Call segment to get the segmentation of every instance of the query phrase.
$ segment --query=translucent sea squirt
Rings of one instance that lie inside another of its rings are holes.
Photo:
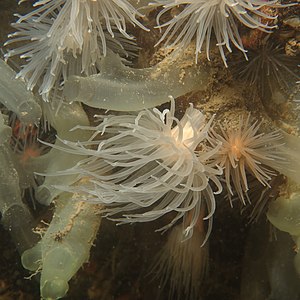
[[[209,78],[209,70],[204,66],[197,66],[192,64],[184,69],[181,68],[181,64],[186,64],[189,57],[185,55],[176,61],[162,61],[153,67],[142,69],[136,69],[125,66],[117,55],[110,53],[100,62],[100,73],[87,77],[73,76],[65,83],[64,93],[67,101],[79,101],[93,107],[112,110],[125,111],[134,111],[157,106],[169,101],[168,95],[172,95],[175,98],[195,90],[207,85]]]
[[[7,63],[0,59],[0,102],[8,109],[16,114],[20,120],[26,124],[33,124],[38,122],[42,114],[41,109],[39,105],[31,92],[27,90],[25,82],[20,79],[15,79],[16,73],[9,67]]]
[[[68,282],[78,270],[89,258],[90,249],[98,231],[101,219],[98,213],[99,209],[97,205],[81,201],[74,201],[77,196],[67,193],[63,193],[57,198],[55,212],[53,218],[41,241],[32,248],[24,252],[22,256],[22,263],[25,268],[32,271],[36,271],[41,270],[40,286],[42,299],[58,299],[63,297],[67,292],[69,287]],[[77,200],[85,200],[81,198]]]

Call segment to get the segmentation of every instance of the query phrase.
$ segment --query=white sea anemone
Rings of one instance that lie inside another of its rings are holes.
[[[177,225],[172,230],[165,245],[158,253],[156,259],[156,263],[153,270],[157,275],[161,277],[161,285],[164,287],[169,281],[170,289],[168,299],[199,299],[199,295],[201,288],[201,284],[208,270],[208,263],[209,251],[208,243],[202,246],[202,244],[205,238],[205,233],[194,232],[193,236],[188,240],[182,243],[182,234],[181,225]]]
[[[201,287],[202,282],[208,270],[209,247],[208,242],[204,244],[203,243],[205,239],[205,228],[203,218],[204,212],[202,208],[198,221],[194,228],[194,232],[192,237],[186,241],[183,242],[182,231],[182,224],[173,227],[163,248],[159,250],[154,260],[154,265],[151,271],[156,276],[160,278],[162,289],[169,283],[169,295],[168,299],[200,299]]]
[[[223,172],[217,167],[212,159],[219,147],[212,148],[207,145],[207,136],[212,120],[205,122],[205,116],[191,105],[186,111],[183,117],[180,121],[174,116],[175,110],[174,100],[172,100],[170,110],[166,109],[161,112],[157,109],[141,111],[138,115],[102,116],[102,122],[96,127],[77,127],[94,132],[91,139],[86,142],[77,143],[66,141],[62,141],[66,146],[61,150],[76,154],[89,156],[84,159],[73,168],[59,174],[77,174],[79,179],[83,179],[81,184],[73,187],[63,186],[57,187],[66,191],[83,192],[92,195],[95,202],[106,204],[106,214],[110,216],[120,212],[124,217],[117,219],[124,223],[133,222],[146,222],[154,220],[168,213],[177,212],[172,221],[162,229],[167,229],[189,212],[189,218],[184,224],[184,237],[190,237],[199,216],[201,204],[206,203],[207,214],[204,218],[209,220],[208,234],[211,229],[211,217],[215,210],[215,200],[211,182],[215,183],[220,193],[221,185],[217,177]],[[135,211],[141,208],[141,212]]]
[[[217,163],[224,169],[224,173],[228,194],[230,201],[234,191],[245,205],[245,198],[248,199],[247,192],[249,190],[247,177],[247,173],[251,174],[264,186],[269,186],[269,182],[276,172],[271,168],[283,161],[283,157],[280,151],[282,136],[277,130],[269,133],[258,133],[261,125],[257,121],[251,124],[250,113],[245,120],[242,116],[236,129],[226,125],[224,130],[220,125],[220,132],[218,133],[213,129],[211,130],[213,138],[219,143],[223,143],[216,157]],[[233,184],[233,189],[231,184]]]
[[[6,45],[17,42],[23,43],[20,47],[9,51],[5,58],[18,54],[28,62],[19,73],[18,77],[24,78],[27,82],[28,89],[32,90],[39,80],[43,77],[39,90],[46,100],[50,91],[57,82],[61,83],[61,74],[64,80],[70,75],[90,75],[97,72],[97,66],[101,57],[106,55],[107,49],[119,51],[123,49],[123,53],[127,54],[126,48],[130,54],[134,48],[131,36],[126,32],[126,21],[146,29],[136,18],[139,14],[131,4],[124,0],[40,0],[35,4],[36,10],[24,16],[20,16],[17,22],[13,26],[17,31],[11,35]],[[130,41],[124,44],[124,40]],[[24,41],[29,43],[23,45]]]
[[[209,54],[212,32],[214,33],[220,53],[225,65],[227,66],[226,59],[223,47],[225,46],[229,52],[232,52],[231,45],[232,44],[246,55],[246,51],[243,46],[242,40],[240,36],[236,19],[246,26],[252,29],[258,29],[262,31],[268,32],[277,26],[272,25],[268,25],[268,21],[277,18],[259,10],[262,8],[274,5],[279,1],[275,0],[192,0],[188,1],[184,0],[156,0],[157,3],[163,5],[163,10],[158,14],[157,19],[159,25],[162,15],[180,5],[185,5],[182,10],[169,21],[158,26],[159,28],[168,27],[158,43],[165,41],[166,45],[180,49],[185,49],[195,36],[196,38],[196,48],[195,52],[197,60],[197,55],[202,52],[204,42],[206,42],[205,49],[209,60]]]

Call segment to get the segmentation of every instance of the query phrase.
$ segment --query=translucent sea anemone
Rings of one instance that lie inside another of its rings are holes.
[[[195,52],[197,60],[197,55],[202,52],[203,45],[206,40],[205,49],[209,60],[209,53],[212,31],[214,33],[220,53],[225,64],[227,67],[226,59],[223,47],[225,46],[229,52],[232,52],[231,43],[246,55],[246,51],[244,48],[235,19],[237,19],[246,26],[252,29],[257,29],[268,32],[277,26],[272,25],[268,25],[267,20],[273,20],[276,18],[259,10],[264,7],[276,4],[278,0],[271,0],[269,1],[261,0],[192,0],[188,1],[184,0],[156,0],[160,4],[164,6],[163,10],[158,14],[157,19],[159,24],[162,15],[181,4],[185,5],[182,11],[176,15],[169,21],[158,26],[159,28],[168,27],[158,43],[164,42],[171,47],[177,46],[180,49],[185,49],[195,36],[196,38],[196,48]]]
[[[206,203],[207,214],[204,218],[209,220],[208,234],[211,229],[211,217],[215,210],[215,200],[211,182],[215,183],[220,193],[221,185],[216,176],[223,172],[214,164],[213,157],[220,147],[211,148],[207,143],[208,133],[212,120],[205,122],[205,116],[191,105],[186,111],[183,117],[180,121],[174,116],[175,110],[174,100],[172,100],[170,110],[166,109],[161,112],[157,109],[140,111],[139,115],[101,116],[102,123],[95,127],[86,127],[78,126],[78,128],[94,132],[90,140],[79,143],[67,141],[62,141],[65,145],[62,150],[70,153],[88,156],[71,169],[52,175],[77,174],[79,179],[84,179],[80,185],[57,187],[63,190],[91,194],[94,202],[103,204],[107,207],[105,212],[110,216],[121,212],[124,217],[117,219],[124,223],[133,222],[146,222],[154,220],[168,213],[176,212],[177,214],[170,223],[160,230],[167,229],[189,212],[189,219],[184,224],[184,237],[192,236],[193,228],[199,216],[201,204]],[[142,212],[127,213],[141,208]]]
[[[36,10],[21,17],[19,21],[21,22],[29,17],[39,14],[41,19],[45,16],[50,15],[58,11],[62,11],[70,16],[73,27],[76,23],[76,17],[80,17],[87,18],[90,26],[94,22],[100,25],[105,22],[109,32],[113,35],[111,24],[115,24],[120,32],[126,36],[130,37],[126,31],[126,22],[128,21],[145,29],[143,25],[136,19],[136,16],[143,16],[126,0],[79,0],[81,1],[73,0],[39,0],[33,5],[38,8]],[[62,16],[60,17],[63,19],[66,17]]]
[[[218,153],[216,161],[224,170],[225,180],[230,201],[235,191],[244,205],[245,203],[245,196],[248,200],[247,192],[248,190],[247,172],[251,174],[264,186],[269,186],[268,182],[276,172],[269,168],[270,162],[274,165],[274,161],[282,161],[283,159],[278,150],[280,144],[279,142],[282,138],[281,134],[277,131],[269,133],[258,133],[261,124],[257,122],[257,121],[251,124],[250,119],[250,114],[246,119],[240,118],[237,128],[230,128],[228,125],[224,130],[220,125],[220,133],[218,133],[214,130],[211,131],[213,138],[222,143],[222,145]],[[231,184],[233,184],[234,190],[233,189]]]
[[[199,299],[199,293],[201,293],[201,284],[208,270],[209,246],[207,242],[204,246],[203,243],[205,236],[205,230],[203,224],[203,220],[199,218],[192,237],[188,240],[182,243],[182,231],[180,225],[175,226],[170,233],[166,243],[163,248],[158,251],[157,257],[155,257],[155,264],[152,272],[161,278],[161,286],[164,287],[169,281],[169,299]]]
[[[43,78],[38,91],[47,99],[49,93],[57,81],[60,83],[62,74],[64,80],[70,75],[90,75],[97,72],[97,67],[102,56],[106,56],[107,49],[121,51],[125,48],[130,54],[135,48],[132,41],[133,37],[126,32],[126,21],[146,29],[135,17],[141,15],[125,0],[99,0],[95,1],[87,0],[83,1],[67,0],[43,0],[36,3],[36,10],[20,18],[13,26],[17,31],[9,37],[11,38],[5,45],[17,42],[28,43],[8,52],[6,58],[17,54],[26,59],[27,63],[17,76],[26,79],[28,88],[32,90],[42,76]],[[126,39],[130,42],[123,44]],[[127,54],[125,49],[123,53]]]

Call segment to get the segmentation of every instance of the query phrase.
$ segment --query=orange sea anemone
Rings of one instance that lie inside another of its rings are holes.
[[[250,172],[263,186],[268,186],[268,183],[272,176],[276,174],[268,165],[275,160],[281,160],[283,159],[279,153],[281,134],[277,131],[266,133],[259,133],[259,131],[261,124],[256,121],[252,123],[250,122],[250,113],[247,118],[240,117],[238,126],[236,128],[232,128],[226,125],[225,129],[220,126],[218,132],[213,129],[211,131],[213,140],[223,143],[217,155],[216,161],[224,170],[224,175],[229,198],[231,202],[231,197],[236,193],[244,205],[247,197],[248,186],[247,175]]]

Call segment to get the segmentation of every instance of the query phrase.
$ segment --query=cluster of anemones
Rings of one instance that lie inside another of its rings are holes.
[[[128,32],[126,24],[131,23],[147,31],[137,18],[142,16],[135,7],[139,1],[117,0],[86,0],[82,1],[72,0],[40,0],[35,3],[35,10],[19,18],[13,26],[17,31],[10,35],[10,39],[6,44],[27,42],[27,44],[11,50],[7,53],[6,58],[17,55],[25,59],[26,63],[17,76],[23,78],[27,83],[28,89],[32,90],[35,86],[39,86],[39,93],[43,96],[44,100],[48,100],[50,92],[54,89],[58,89],[69,76],[74,75],[88,76],[99,72],[99,64],[101,57],[105,56],[109,49],[127,57],[138,49],[132,41],[133,37]],[[213,34],[225,65],[227,65],[224,47],[231,53],[232,44],[246,55],[236,19],[249,28],[268,32],[276,27],[271,21],[277,17],[261,11],[262,8],[279,5],[277,0],[236,0],[232,1],[224,0],[194,0],[190,1],[158,0],[153,3],[149,1],[149,5],[164,7],[157,16],[158,28],[167,28],[158,43],[164,42],[172,48],[185,49],[195,37],[196,43],[196,58],[203,48],[206,41],[205,49],[208,59],[211,40]],[[182,11],[164,24],[160,24],[161,17],[177,6],[182,6]]]
[[[171,98],[171,108],[160,111],[156,108],[142,111],[134,114],[106,115],[98,116],[100,123],[96,126],[77,126],[76,128],[87,132],[88,140],[80,142],[61,140],[60,146],[53,146],[63,151],[83,158],[74,167],[49,175],[62,176],[71,175],[76,177],[76,184],[56,185],[57,189],[81,195],[90,201],[104,206],[102,214],[121,223],[148,222],[162,217],[166,224],[160,231],[173,227],[167,242],[161,251],[155,268],[162,277],[162,281],[170,280],[172,297],[176,291],[188,297],[198,295],[200,283],[207,267],[208,245],[207,241],[212,228],[212,219],[216,206],[215,194],[222,192],[222,182],[224,182],[230,201],[236,194],[245,205],[245,198],[249,199],[248,194],[248,176],[251,174],[261,186],[269,186],[269,182],[276,173],[269,167],[281,156],[276,154],[281,138],[279,132],[259,133],[260,124],[250,121],[250,115],[246,118],[242,118],[236,127],[228,126],[224,129],[210,127],[214,118],[207,121],[205,115],[191,105],[180,120],[175,117],[175,101]],[[196,269],[194,262],[198,264]]]
[[[236,195],[244,205],[248,196],[248,177],[250,173],[261,185],[268,186],[275,173],[271,168],[281,156],[276,152],[281,136],[278,132],[259,133],[260,124],[250,121],[250,116],[241,119],[237,126],[210,128],[214,119],[207,120],[204,114],[191,105],[180,120],[175,115],[175,102],[172,98],[170,109],[161,110],[155,109],[144,110],[134,114],[109,115],[99,116],[100,123],[96,126],[76,126],[81,130],[92,133],[83,136],[91,138],[84,141],[70,141],[62,139],[52,147],[63,150],[76,156],[78,162],[74,167],[48,174],[63,178],[61,186],[50,187],[83,195],[88,194],[88,201],[103,204],[102,214],[124,223],[153,221],[166,215],[170,216],[162,230],[175,226],[164,249],[160,268],[166,269],[166,277],[171,276],[173,292],[179,281],[184,294],[195,294],[207,264],[207,240],[212,228],[212,219],[216,206],[215,194],[222,193],[223,183],[231,202]],[[20,18],[13,26],[17,30],[6,44],[27,43],[9,51],[5,57],[19,55],[27,61],[17,76],[25,79],[28,89],[32,90],[37,87],[44,100],[49,100],[49,95],[63,87],[65,81],[72,75],[88,76],[99,73],[101,67],[100,60],[111,50],[123,56],[128,56],[137,50],[127,27],[128,22],[146,30],[137,18],[142,16],[131,3],[139,1],[121,0],[40,0],[35,3],[36,10]],[[236,20],[249,28],[267,32],[273,29],[275,16],[269,14],[264,8],[279,4],[277,0],[157,0],[156,4],[162,8],[157,17],[158,29],[165,29],[158,44],[163,42],[172,49],[174,54],[186,48],[194,39],[196,59],[204,47],[208,59],[213,38],[226,67],[226,49],[231,53],[233,45],[247,56]],[[254,59],[245,71],[250,77],[250,83],[258,81],[261,67],[276,75],[278,66],[284,68],[275,55],[265,69],[264,59]],[[23,162],[36,153],[34,148],[24,149]],[[170,12],[174,16],[162,25],[162,20]],[[77,180],[68,181],[62,176],[74,175]],[[65,160],[74,163],[73,157]]]
[[[248,174],[252,174],[262,185],[266,186],[274,173],[268,166],[281,155],[274,155],[275,148],[279,145],[280,135],[277,131],[266,134],[258,133],[260,125],[255,122],[251,124],[249,115],[245,121],[242,117],[236,130],[232,128],[222,129],[217,133],[217,129],[211,129],[212,118],[207,123],[205,116],[191,105],[186,111],[182,119],[178,120],[175,116],[175,101],[171,99],[171,108],[160,111],[156,108],[152,110],[144,110],[137,114],[116,116],[112,115],[99,116],[101,123],[94,127],[77,127],[81,129],[91,131],[92,136],[88,141],[82,142],[61,141],[65,146],[61,150],[74,154],[82,155],[86,157],[75,166],[60,173],[61,175],[72,174],[77,174],[78,180],[85,179],[80,185],[72,186],[58,186],[62,190],[89,194],[89,200],[106,205],[105,213],[123,223],[152,221],[172,212],[177,213],[171,222],[162,229],[167,229],[184,217],[183,239],[191,236],[202,210],[207,211],[203,219],[209,219],[208,235],[211,229],[211,218],[215,210],[215,198],[214,194],[222,191],[220,180],[224,169],[224,178],[230,198],[235,192],[244,204],[248,189],[247,178]]]

